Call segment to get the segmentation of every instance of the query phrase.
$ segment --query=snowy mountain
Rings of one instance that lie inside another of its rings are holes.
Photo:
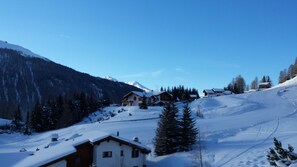
[[[35,54],[27,49],[19,46],[0,41],[0,77],[1,81],[0,98],[0,117],[10,119],[13,117],[13,113],[19,105],[24,117],[28,111],[32,111],[33,107],[37,101],[43,101],[56,98],[61,95],[72,95],[76,93],[84,92],[98,101],[107,98],[113,103],[121,103],[122,97],[129,92],[134,90],[139,91],[140,89],[134,87],[121,82],[114,82],[104,79],[91,76],[88,74],[79,72],[67,67],[48,60]]]
[[[44,60],[49,61],[49,60],[43,57],[38,55],[27,49],[17,45],[11,44],[5,41],[1,41],[0,39],[0,48],[5,49],[9,49],[17,51],[23,56],[28,57],[33,57],[40,58]]]
[[[106,76],[103,78],[114,82],[118,82],[118,80],[110,76]]]
[[[146,92],[150,92],[153,90],[149,89],[138,82],[136,81],[132,81],[134,82],[123,82],[126,84],[133,86],[142,90]],[[120,82],[118,80],[110,76],[106,76],[103,78],[114,82]]]
[[[296,124],[297,116],[297,78],[294,79],[269,90],[254,92],[238,95],[232,95],[208,98],[202,98],[191,103],[190,106],[196,119],[197,126],[200,130],[202,142],[204,144],[203,159],[208,162],[211,166],[218,167],[266,167],[270,166],[266,158],[267,151],[269,147],[273,147],[273,138],[275,137],[283,142],[284,148],[288,143],[297,149],[297,128]],[[136,106],[134,107],[109,107],[95,113],[78,124],[67,128],[28,136],[24,136],[19,134],[0,134],[0,162],[5,166],[12,166],[15,164],[19,164],[27,157],[29,153],[36,152],[36,148],[42,148],[49,144],[49,136],[53,133],[59,134],[60,138],[66,138],[76,133],[83,136],[85,132],[99,129],[115,134],[119,131],[121,136],[125,138],[130,139],[136,136],[139,138],[140,142],[154,150],[153,141],[160,113],[162,112],[162,107],[151,107],[147,110],[141,110]],[[153,153],[148,156],[149,166],[157,167],[170,166],[176,167],[193,166],[198,166],[199,161],[197,147],[194,147],[193,151],[157,157]],[[204,120],[195,116],[197,111],[201,111],[204,115]],[[18,151],[22,148],[26,148],[28,152],[22,153]],[[179,103],[177,105],[181,113],[183,104]]]
[[[151,92],[153,90],[149,89],[138,82],[136,81],[132,81],[134,82],[125,82],[125,83],[133,86],[143,90],[143,91],[147,92]]]

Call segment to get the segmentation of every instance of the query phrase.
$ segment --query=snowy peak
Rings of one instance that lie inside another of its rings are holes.
[[[0,48],[7,49],[15,50],[16,51],[20,52],[22,56],[27,57],[34,57],[43,59],[47,61],[49,61],[49,60],[43,57],[38,55],[27,49],[17,45],[11,44],[6,41],[1,41],[0,39]]]
[[[136,87],[145,91],[145,92],[149,92],[153,91],[149,89],[138,82],[136,81],[132,81],[134,82],[123,82],[126,84]],[[118,80],[110,76],[106,76],[103,78],[114,82],[120,82]]]
[[[110,76],[106,76],[103,78],[111,81],[118,82],[118,80]]]
[[[139,83],[139,82],[134,81],[132,82],[125,82],[126,84],[131,85],[140,89],[144,90],[145,92],[149,92],[153,91],[144,86]]]

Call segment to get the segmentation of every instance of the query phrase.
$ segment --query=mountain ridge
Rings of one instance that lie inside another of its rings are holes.
[[[129,92],[135,90],[139,91],[141,89],[119,82],[113,82],[106,79],[95,77],[85,73],[79,72],[73,69],[51,61],[45,58],[38,56],[29,54],[28,50],[22,50],[22,48],[16,45],[8,44],[2,41],[0,49],[0,77],[2,89],[0,89],[0,117],[5,118],[13,118],[13,112],[20,106],[24,117],[27,112],[31,112],[32,108],[38,100],[40,102],[62,95],[70,95],[83,92],[95,98],[96,101],[100,101],[107,99],[112,103],[116,103],[120,104],[123,96]],[[17,46],[16,50],[9,46]]]

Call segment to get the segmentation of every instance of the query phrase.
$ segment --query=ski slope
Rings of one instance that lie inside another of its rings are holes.
[[[283,84],[265,91],[252,92],[240,95],[233,95],[210,98],[203,98],[195,101],[190,104],[193,114],[197,122],[197,126],[200,130],[202,142],[204,146],[203,159],[214,167],[265,167],[269,165],[266,159],[266,151],[273,146],[273,138],[275,137],[282,141],[284,147],[289,143],[297,149],[297,78]],[[23,147],[32,152],[38,147],[43,147],[49,143],[51,134],[58,133],[61,138],[68,138],[75,134],[83,135],[87,131],[94,131],[98,130],[110,133],[115,133],[119,132],[121,137],[131,139],[136,136],[140,139],[140,142],[154,150],[152,143],[162,107],[151,107],[147,110],[141,110],[137,107],[109,107],[101,111],[96,112],[78,124],[67,128],[28,136],[24,136],[20,134],[0,134],[0,162],[6,166],[13,166],[26,158],[28,153],[20,153],[19,150]],[[177,153],[165,156],[157,157],[152,153],[148,156],[149,166],[157,167],[170,166],[180,167],[197,165],[199,164],[197,146],[193,151],[186,153]],[[195,115],[197,111],[201,111],[204,115],[203,119],[199,118]],[[183,105],[179,103],[177,105],[181,112]]]

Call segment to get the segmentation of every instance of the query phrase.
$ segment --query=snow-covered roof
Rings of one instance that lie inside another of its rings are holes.
[[[230,91],[224,91],[223,94],[227,95],[231,95],[233,93]]]
[[[164,93],[164,91],[156,92],[143,92],[137,91],[133,91],[131,92],[125,96],[131,95],[129,94],[132,93],[142,97],[144,96],[148,98],[149,98],[153,96],[157,96],[163,93]]]
[[[217,88],[213,88],[212,90],[217,93],[221,93],[225,91],[224,89]]]
[[[17,45],[11,44],[5,41],[1,41],[0,39],[0,48],[9,49],[14,50],[20,52],[22,56],[27,57],[35,57],[40,58],[44,60],[49,61],[49,60],[43,57],[38,55],[27,49]]]
[[[270,85],[272,83],[268,82],[263,82],[259,83],[259,85]]]
[[[29,150],[26,152],[24,152],[20,160],[20,161],[13,165],[16,167],[22,167],[26,166],[35,167],[43,165],[76,152],[77,151],[75,147],[82,144],[90,142],[91,144],[109,137],[128,143],[141,149],[147,150],[149,153],[151,149],[141,144],[121,137],[108,133],[95,130],[97,131],[90,131],[83,134],[72,134],[74,135],[67,137],[69,138],[62,138],[55,142],[50,142],[50,140],[49,139],[49,144],[45,146],[43,145],[38,147],[34,150]],[[36,151],[37,148],[40,150]]]
[[[211,89],[206,89],[202,92],[206,92],[208,94],[213,94],[215,92]]]
[[[190,97],[193,98],[197,98],[199,96],[196,94],[190,94]]]

